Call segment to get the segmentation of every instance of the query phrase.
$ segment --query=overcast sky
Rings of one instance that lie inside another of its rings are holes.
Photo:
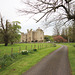
[[[22,7],[24,7],[24,4],[22,3],[21,0],[0,0],[0,12],[3,18],[3,19],[8,19],[9,20],[9,22],[12,22],[12,21],[20,21],[21,23],[20,25],[21,25],[21,32],[23,32],[26,33],[27,32],[27,29],[33,29],[33,30],[36,30],[39,27],[44,30],[44,33],[45,35],[52,35],[53,34],[53,27],[51,27],[47,29],[44,29],[43,24],[41,21],[37,23],[33,20],[33,18],[29,19],[29,17],[27,17],[27,16],[23,15],[17,11],[17,9],[21,9]],[[40,15],[36,16],[36,19],[38,19],[40,17]],[[29,19],[29,20],[28,19]]]

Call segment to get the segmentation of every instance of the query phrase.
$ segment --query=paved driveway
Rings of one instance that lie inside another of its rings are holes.
[[[62,46],[62,47],[53,52],[44,58],[37,64],[34,66],[29,70],[22,75],[71,75],[69,62],[68,57],[68,50],[66,46]]]

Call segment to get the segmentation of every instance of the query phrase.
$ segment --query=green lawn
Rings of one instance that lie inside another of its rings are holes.
[[[17,59],[12,61],[14,63],[10,63],[12,64],[10,65],[2,70],[1,72],[0,70],[0,75],[20,75],[24,72],[26,71],[38,62],[47,55],[53,51],[59,48],[60,46],[57,45],[57,47],[53,47],[53,45],[48,43],[42,43],[36,43],[36,49],[37,47],[38,51],[31,53],[30,53],[27,55],[18,55],[18,58]],[[25,49],[25,45],[28,45],[28,50],[32,49],[31,48],[31,44],[15,44],[11,46],[12,45],[10,45],[6,47],[2,45],[0,45],[0,50],[2,54],[1,53],[1,58],[3,54],[4,56],[4,53],[6,53],[10,54],[12,52],[10,51],[12,47],[13,49],[14,47],[14,52],[18,52],[19,49],[17,48],[21,47],[21,50],[24,50]],[[43,44],[43,46],[41,45],[41,48],[38,49],[38,45],[39,44],[39,45],[42,44]],[[32,44],[33,46],[34,49],[34,44]]]
[[[62,43],[62,44],[67,46],[68,48],[69,55],[68,53],[70,64],[72,71],[72,75],[75,75],[75,46],[74,48],[75,44],[75,43]]]

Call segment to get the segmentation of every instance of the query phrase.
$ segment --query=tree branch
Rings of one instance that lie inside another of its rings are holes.
[[[4,30],[3,20],[1,16],[1,26],[3,29]]]

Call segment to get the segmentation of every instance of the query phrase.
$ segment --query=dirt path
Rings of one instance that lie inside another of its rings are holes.
[[[22,75],[71,75],[70,70],[70,68],[68,58],[68,51],[66,46],[62,46],[62,47],[50,54],[43,59],[37,64],[34,66],[29,70]]]

